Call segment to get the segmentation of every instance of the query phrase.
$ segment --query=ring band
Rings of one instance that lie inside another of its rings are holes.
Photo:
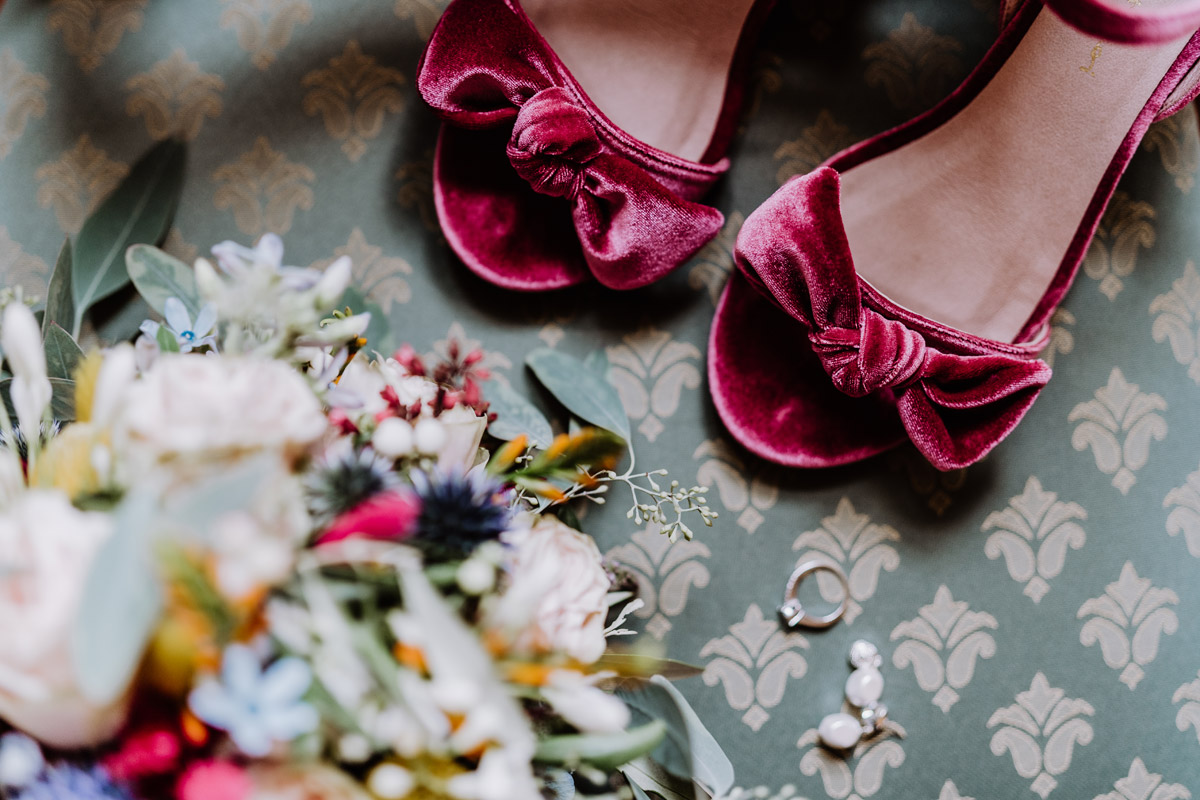
[[[830,627],[840,620],[847,608],[850,596],[850,589],[846,574],[836,562],[825,556],[813,555],[797,565],[786,585],[783,604],[779,607],[779,612],[789,628],[802,627],[824,629]],[[807,576],[818,571],[825,571],[833,573],[841,585],[843,594],[840,604],[831,612],[822,616],[813,615],[804,608],[797,598],[796,594],[799,583]]]

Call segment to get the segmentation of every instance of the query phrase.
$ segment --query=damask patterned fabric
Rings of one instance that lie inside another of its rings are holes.
[[[808,474],[771,467],[733,446],[717,420],[703,387],[703,351],[715,300],[731,266],[730,248],[742,219],[787,177],[810,169],[837,149],[908,118],[951,90],[996,35],[995,0],[788,0],[779,4],[758,59],[754,92],[729,175],[712,198],[728,219],[721,236],[666,282],[629,295],[588,287],[557,295],[517,296],[486,286],[457,263],[439,235],[430,197],[430,158],[437,125],[412,88],[414,64],[441,9],[432,0],[10,0],[0,17],[0,265],[7,280],[40,292],[59,245],[152,142],[176,132],[192,143],[187,185],[168,249],[188,260],[225,237],[249,241],[269,230],[284,235],[290,263],[308,264],[350,254],[358,281],[388,313],[400,339],[430,351],[450,337],[486,344],[495,374],[531,392],[521,361],[528,350],[547,345],[578,355],[603,346],[633,423],[642,464],[667,466],[680,481],[706,483],[720,520],[690,543],[671,545],[653,530],[630,530],[616,498],[584,520],[606,550],[639,576],[646,600],[639,626],[673,657],[704,666],[703,676],[680,684],[736,762],[742,797],[819,800],[1009,798],[1141,800],[1200,797],[1200,274],[1197,118],[1188,111],[1155,126],[1124,180],[1055,326],[1047,354],[1057,374],[1016,432],[978,466],[939,474],[908,449],[850,468]],[[846,762],[815,747],[817,723],[840,705],[849,643],[860,636],[876,642],[884,653],[885,701],[907,737],[875,740]],[[824,633],[785,633],[773,613],[791,564],[814,550],[840,561],[850,576],[852,603],[843,623]]]

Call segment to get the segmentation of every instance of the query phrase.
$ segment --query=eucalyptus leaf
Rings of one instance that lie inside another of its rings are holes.
[[[135,244],[126,251],[125,260],[128,273],[138,292],[151,308],[163,315],[166,300],[173,297],[180,300],[193,320],[199,315],[202,305],[192,268],[158,248],[147,244]]]
[[[620,675],[648,676],[661,675],[670,680],[675,680],[698,676],[703,672],[702,668],[676,660],[636,653],[619,653],[610,651],[605,653],[595,665],[596,671],[613,671]]]
[[[44,335],[44,349],[48,375],[53,378],[71,379],[78,363],[83,357],[82,350],[66,331],[56,323],[51,323],[46,329]]]
[[[64,240],[48,284],[47,298],[42,321],[42,330],[44,336],[51,324],[56,324],[65,327],[72,324],[74,317],[71,280],[72,274],[72,249],[69,238]]]
[[[50,381],[52,392],[50,408],[52,417],[61,422],[72,422],[75,418],[75,384],[73,380],[51,377]],[[0,381],[0,394],[11,417],[15,417],[15,411],[11,398],[11,388],[12,378],[6,378]]]
[[[658,720],[652,720],[634,728],[616,733],[563,735],[546,738],[539,742],[534,758],[538,761],[568,765],[586,763],[601,769],[615,769],[653,750],[661,744],[667,731],[665,724]]]
[[[606,352],[602,349],[591,351],[584,359],[584,365],[593,372],[602,378],[607,381],[610,366]]]
[[[643,788],[631,777],[629,772],[623,772],[624,776],[632,792],[634,800],[650,800],[649,796]]]
[[[499,439],[506,441],[514,439],[523,434],[527,435],[531,444],[544,448],[549,446],[553,440],[553,432],[549,423],[541,412],[536,407],[507,384],[499,381],[491,381],[485,393],[489,404],[489,410],[498,416],[488,427],[489,433]]]
[[[127,497],[113,516],[113,531],[95,556],[85,582],[71,638],[71,657],[76,679],[84,697],[98,705],[106,705],[118,699],[132,681],[163,607],[163,595],[152,560],[150,532],[154,516],[154,502],[148,494],[135,493]]]
[[[631,434],[629,420],[616,389],[608,381],[582,362],[564,353],[548,348],[540,348],[530,353],[526,358],[526,362],[540,382],[571,412],[585,421],[618,434],[628,441]]]
[[[677,689],[661,676],[656,676],[647,681],[638,683],[635,687],[618,690],[616,694],[630,707],[634,721],[659,720],[666,726],[666,735],[662,743],[650,755],[650,759],[677,777],[696,780],[717,796],[725,795],[733,785],[735,779],[732,763]]]
[[[391,354],[396,348],[388,318],[381,306],[367,299],[361,291],[352,286],[347,288],[344,293],[340,305],[344,307],[348,306],[354,314],[371,313],[371,320],[363,336],[367,339],[369,348],[384,354]]]
[[[169,353],[177,353],[181,351],[176,337],[164,324],[158,327],[155,338],[159,348],[162,352]]]
[[[218,518],[228,512],[249,507],[262,488],[264,482],[272,473],[273,462],[269,456],[260,455],[243,461],[237,465],[214,476],[192,484],[185,489],[172,493],[174,499],[165,510],[168,517],[181,529],[195,535],[206,536]]]
[[[116,189],[83,224],[74,246],[71,282],[73,305],[73,334],[77,336],[85,313],[91,305],[119,290],[130,282],[123,255],[130,246],[139,243],[157,244],[166,236],[182,187],[187,146],[177,140],[166,140],[153,148],[139,161]]]
[[[642,757],[622,767],[621,772],[631,785],[635,784],[645,792],[654,792],[654,800],[710,800],[712,795],[693,781],[679,778],[671,774],[647,757]]]

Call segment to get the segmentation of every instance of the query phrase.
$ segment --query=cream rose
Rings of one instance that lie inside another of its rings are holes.
[[[532,599],[527,625],[518,638],[516,646],[535,650],[563,652],[583,663],[592,663],[599,659],[606,649],[604,630],[608,606],[606,596],[610,588],[610,580],[601,563],[601,554],[592,538],[571,528],[553,517],[542,517],[530,528],[514,530],[505,534],[505,540],[513,549],[508,567],[513,587],[522,594],[537,589],[539,595]]]
[[[465,472],[475,466],[482,438],[487,426],[487,416],[477,416],[471,408],[460,405],[444,412],[437,418],[445,433],[445,440],[438,452],[438,466]]]
[[[327,424],[319,401],[302,376],[284,363],[262,359],[171,354],[162,356],[144,377],[130,387],[122,415],[116,425],[124,446],[134,455],[154,461],[179,460],[205,462],[275,450],[290,458],[309,448],[325,431]]]
[[[108,515],[76,510],[61,491],[31,490],[0,514],[0,718],[54,747],[73,748],[92,746],[110,738],[123,722],[127,711],[127,697],[107,707],[97,707],[82,696],[72,664],[70,641],[79,610],[85,581],[95,555],[112,530]]]

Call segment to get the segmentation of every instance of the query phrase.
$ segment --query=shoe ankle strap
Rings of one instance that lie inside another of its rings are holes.
[[[1196,0],[1179,0],[1158,8],[1149,8],[1123,0],[1041,0],[1044,4],[1071,26],[1096,37],[1117,43],[1134,44],[1149,44],[1164,43],[1180,39],[1200,29],[1200,3]],[[1004,0],[1004,6],[1019,5],[1021,0]]]

